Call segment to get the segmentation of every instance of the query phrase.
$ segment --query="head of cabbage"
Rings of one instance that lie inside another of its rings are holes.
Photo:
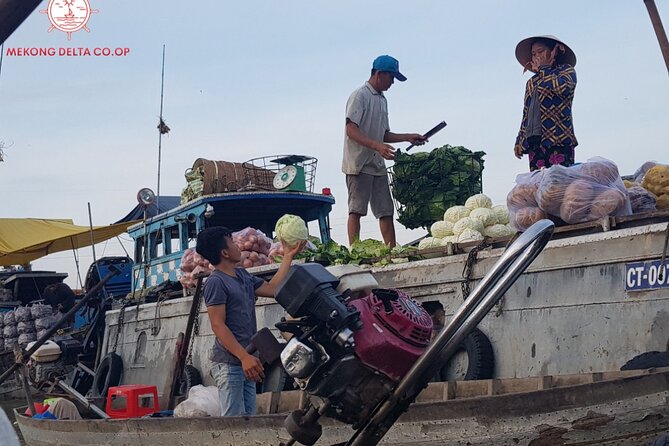
[[[465,207],[471,210],[478,208],[492,208],[492,201],[486,194],[481,193],[472,196],[467,199],[465,203]]]
[[[464,230],[469,229],[473,230],[482,234],[484,230],[484,225],[480,220],[470,217],[465,217],[456,222],[453,226],[453,231],[454,235],[459,236]]]
[[[442,238],[448,236],[453,235],[452,229],[453,225],[452,223],[441,220],[436,222],[431,226],[430,231],[433,237],[438,238]]]
[[[497,218],[496,214],[492,209],[486,208],[474,208],[470,213],[469,217],[482,221],[481,222],[485,227],[493,225],[497,223]]]
[[[453,206],[449,208],[445,211],[444,217],[444,221],[452,223],[455,223],[461,219],[468,216],[471,210],[464,206],[458,205],[457,206]]]
[[[303,240],[307,240],[309,235],[307,226],[303,219],[298,216],[290,214],[284,214],[277,222],[275,228],[275,232],[278,239],[286,242],[290,246],[294,246]]]

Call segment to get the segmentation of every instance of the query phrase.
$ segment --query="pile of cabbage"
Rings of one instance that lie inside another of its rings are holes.
[[[486,237],[495,238],[511,236],[516,232],[509,224],[509,213],[506,205],[499,205],[493,206],[492,200],[484,194],[477,194],[468,198],[463,205],[452,206],[445,211],[443,219],[432,224],[430,228],[430,236],[420,241],[418,248],[425,249],[445,246],[449,243],[462,243],[480,241]]]

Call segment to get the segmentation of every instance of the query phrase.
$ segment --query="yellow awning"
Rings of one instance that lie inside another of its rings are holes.
[[[0,220],[0,266],[7,266],[24,264],[52,253],[85,247],[104,241],[126,232],[128,227],[138,222],[136,221],[118,223],[113,225],[93,227],[92,237],[90,227],[74,225],[72,220],[66,219],[19,219],[8,218]]]

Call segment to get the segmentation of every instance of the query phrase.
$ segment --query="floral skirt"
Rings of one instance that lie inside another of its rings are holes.
[[[553,165],[559,164],[567,167],[572,166],[575,162],[575,152],[573,147],[566,147],[554,146],[548,149],[542,147],[532,150],[528,150],[529,162],[530,171],[534,171],[545,167],[549,167]]]

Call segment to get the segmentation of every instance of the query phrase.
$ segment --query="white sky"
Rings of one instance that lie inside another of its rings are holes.
[[[443,119],[450,124],[425,147],[431,149],[449,143],[487,152],[483,191],[502,204],[516,174],[527,170],[527,160],[516,161],[511,152],[520,120],[526,78],[514,56],[515,45],[522,38],[538,34],[557,34],[577,53],[578,84],[574,105],[578,162],[597,155],[615,160],[623,174],[632,172],[647,159],[668,161],[666,135],[669,121],[669,78],[643,0],[481,1],[358,1],[318,2],[303,0],[276,2],[91,0],[92,7],[100,11],[87,22],[90,33],[78,31],[69,43],[61,31],[48,32],[49,18],[36,10],[6,42],[0,81],[0,140],[7,144],[5,162],[0,164],[1,217],[73,218],[76,224],[88,225],[87,202],[91,204],[94,225],[104,225],[123,217],[135,204],[135,193],[142,187],[156,188],[161,51],[167,45],[164,118],[173,131],[163,140],[161,195],[179,195],[186,182],[182,174],[198,157],[239,162],[264,155],[295,153],[318,157],[317,190],[330,186],[338,202],[331,215],[334,240],[345,243],[346,199],[344,176],[340,172],[345,102],[349,94],[367,79],[372,59],[385,52],[397,58],[408,82],[395,84],[387,93],[392,131],[422,133]],[[7,57],[7,49],[22,47],[87,48],[130,47],[128,57]],[[69,272],[68,284],[77,285],[73,254],[64,252],[34,262],[34,268]],[[97,247],[98,256],[124,253],[116,240]],[[363,220],[362,237],[380,238],[375,220]],[[422,235],[423,231],[407,231],[398,224],[398,240],[403,243]],[[663,20],[669,25],[669,0],[655,0]],[[80,251],[82,277],[93,258],[89,248]]]

